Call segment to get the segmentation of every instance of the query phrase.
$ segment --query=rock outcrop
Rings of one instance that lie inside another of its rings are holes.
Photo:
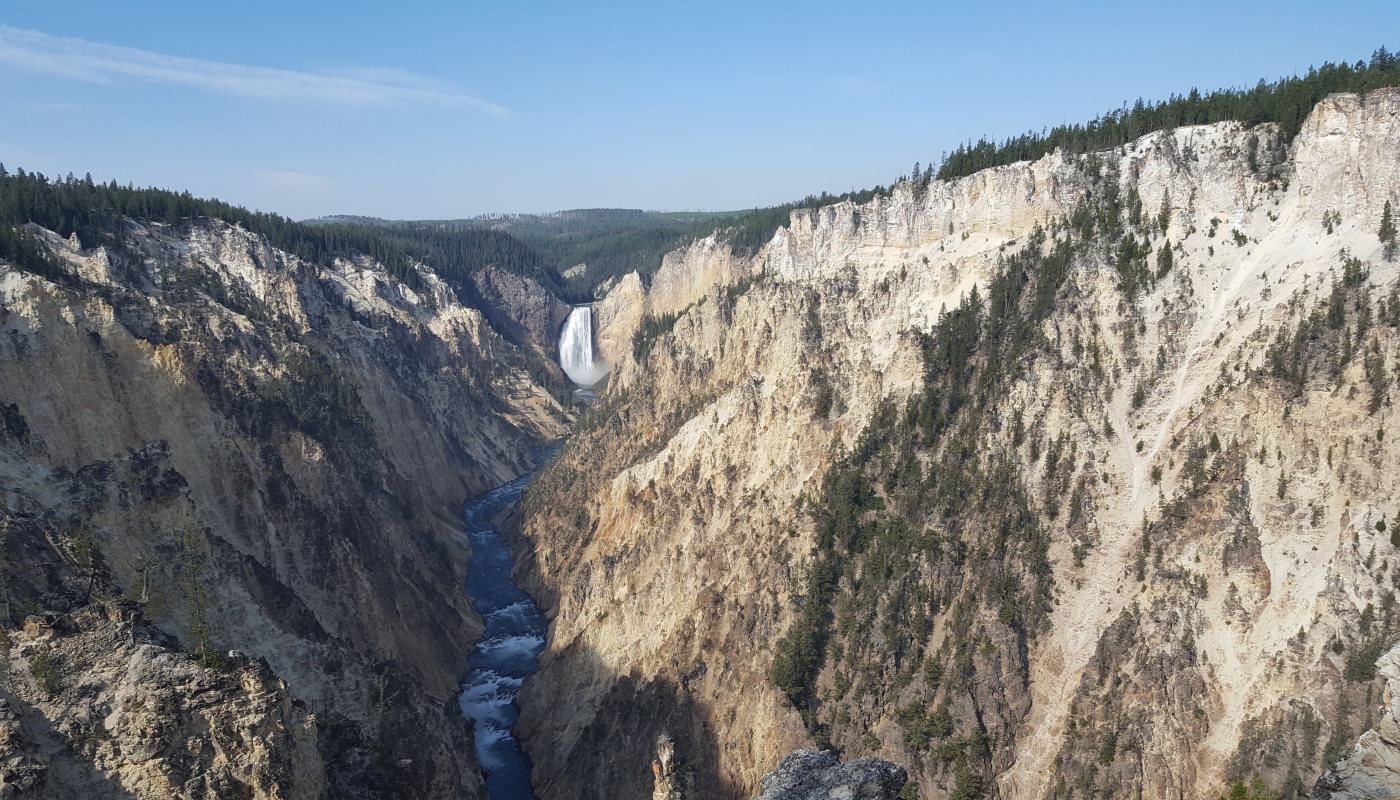
[[[591,420],[533,487],[522,530],[520,576],[554,619],[539,673],[523,688],[521,730],[542,799],[589,797],[594,785],[645,797],[650,744],[663,729],[675,738],[677,758],[715,776],[706,796],[751,797],[782,754],[828,743],[848,757],[876,753],[907,769],[922,799],[993,790],[1002,797],[1213,797],[1255,777],[1296,797],[1348,748],[1378,689],[1366,662],[1398,627],[1391,592],[1400,555],[1388,532],[1400,486],[1385,465],[1400,323],[1400,266],[1385,259],[1377,234],[1385,202],[1400,208],[1400,92],[1327,98],[1289,144],[1271,127],[1226,123],[1158,132],[1111,152],[1082,157],[1058,153],[947,183],[904,184],[870,202],[801,210],[750,260],[716,246],[693,266],[700,297],[667,289],[675,325],[634,350],[630,340],[653,303],[644,286],[621,281],[599,305],[601,335],[621,358]],[[777,656],[788,658],[784,692],[772,683]]]
[[[326,796],[326,765],[318,748],[318,718],[272,674],[266,663],[234,653],[218,656],[219,668],[199,665],[190,655],[172,651],[173,640],[142,623],[135,603],[107,603],[87,606],[71,615],[32,616],[9,643],[4,669],[7,679],[0,701],[0,796],[63,798],[257,798],[261,800],[307,800]]]
[[[646,290],[638,274],[632,271],[614,285],[608,287],[607,291],[593,307],[595,318],[595,337],[596,355],[609,364],[619,364],[633,352],[633,337],[649,312]]]
[[[891,763],[874,757],[864,757],[842,764],[837,757],[828,751],[799,750],[785,757],[776,769],[764,776],[762,783],[762,795],[754,800],[835,800],[839,798],[853,800],[896,800],[907,781],[905,770]]]
[[[684,248],[667,254],[657,272],[650,277],[649,286],[645,286],[637,273],[628,273],[615,284],[600,288],[601,301],[596,304],[598,352],[611,364],[620,363],[633,349],[633,338],[647,318],[674,318],[702,300],[714,290],[755,278],[761,265],[751,259],[736,257],[721,235],[715,234],[696,241]]]
[[[561,435],[566,414],[528,374],[515,347],[428,270],[411,288],[368,259],[311,264],[272,248],[266,239],[220,221],[196,220],[173,225],[127,222],[121,234],[90,250],[38,229],[34,231],[70,274],[58,285],[0,263],[0,529],[7,578],[3,600],[12,625],[39,612],[70,613],[96,599],[124,597],[139,605],[143,618],[194,654],[237,650],[265,663],[320,725],[321,776],[329,796],[477,796],[481,783],[468,728],[453,700],[481,625],[461,587],[470,550],[460,517],[462,502],[531,468],[530,447]],[[143,771],[93,766],[116,791],[149,792]],[[54,706],[48,723],[61,729],[88,724],[86,705]],[[105,682],[91,662],[70,676],[75,687]]]
[[[559,331],[570,311],[570,307],[534,281],[493,266],[478,271],[472,275],[473,285],[492,324],[499,332],[515,341],[532,346],[557,361]]]
[[[1377,673],[1385,683],[1377,725],[1363,734],[1350,753],[1322,776],[1313,793],[1315,800],[1390,800],[1400,797],[1400,646],[1391,650],[1377,662]]]

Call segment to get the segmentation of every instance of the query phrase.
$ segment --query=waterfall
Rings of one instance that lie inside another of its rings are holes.
[[[594,362],[591,307],[587,306],[579,306],[572,310],[564,325],[559,341],[560,365],[571,380],[582,387],[591,387],[610,371],[606,363]]]

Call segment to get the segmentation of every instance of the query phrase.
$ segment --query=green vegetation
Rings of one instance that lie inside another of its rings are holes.
[[[73,667],[64,656],[42,652],[29,656],[28,661],[29,669],[40,690],[50,696],[55,696],[63,690],[67,676],[73,671]]]
[[[463,220],[383,223],[394,230],[493,231],[510,235],[532,250],[540,266],[560,275],[579,264],[587,264],[585,274],[564,279],[556,290],[563,297],[573,302],[592,301],[595,288],[606,281],[635,270],[645,278],[660,268],[664,254],[714,230],[706,222],[726,215],[713,212],[683,212],[665,213],[626,209],[578,209],[539,215],[526,214],[492,215]]]
[[[210,668],[221,668],[224,664],[222,653],[212,645],[212,635],[206,618],[207,602],[207,590],[204,575],[204,556],[201,550],[202,536],[192,522],[186,522],[183,528],[181,541],[182,549],[182,570],[183,586],[189,621],[189,636],[194,645],[194,654],[201,665]]]
[[[392,227],[347,224],[311,225],[299,223],[271,213],[254,212],[216,200],[195,199],[190,193],[93,182],[91,176],[51,180],[40,173],[8,172],[0,164],[0,257],[28,270],[53,278],[60,274],[18,226],[32,222],[66,237],[76,234],[84,248],[104,244],[120,247],[125,237],[124,217],[172,226],[203,217],[218,219],[266,236],[273,246],[312,263],[323,264],[336,257],[368,256],[382,263],[388,272],[417,290],[423,285],[413,263],[425,263],[468,300],[472,295],[468,279],[471,273],[491,263],[533,279],[551,289],[561,288],[555,271],[540,266],[538,256],[529,247],[505,232],[478,228],[456,230],[432,226]]]
[[[1271,791],[1265,781],[1260,777],[1256,775],[1247,787],[1243,781],[1238,781],[1233,784],[1227,800],[1279,800],[1279,795]]]
[[[21,269],[37,274],[50,280],[60,280],[62,272],[51,262],[29,232],[0,217],[0,257]]]
[[[282,360],[283,377],[260,380],[255,388],[259,397],[285,415],[299,429],[323,441],[331,441],[353,433],[372,430],[372,419],[363,405],[355,380],[348,371],[321,354],[299,348],[289,348]]]
[[[732,212],[649,212],[625,209],[580,209],[544,215],[493,215],[467,220],[382,223],[392,230],[494,230],[508,233],[533,249],[542,268],[561,274],[580,263],[588,265],[584,275],[561,279],[560,296],[575,303],[593,299],[595,287],[635,270],[645,279],[660,269],[664,255],[714,233],[742,256],[752,255],[769,242],[778,228],[787,224],[794,209],[815,209],[849,200],[860,204],[890,191],[881,185],[875,189],[832,195],[825,192],[779,206]]]
[[[1007,257],[985,291],[976,288],[923,339],[924,389],[905,406],[882,405],[851,451],[839,459],[824,477],[821,494],[809,508],[816,525],[817,546],[794,624],[778,643],[769,675],[820,740],[826,727],[817,719],[815,680],[825,662],[864,676],[862,692],[877,692],[891,680],[897,688],[922,675],[926,700],[900,708],[898,717],[908,748],[927,750],[953,769],[955,792],[971,798],[980,790],[991,747],[987,732],[974,719],[955,720],[945,698],[971,691],[983,652],[996,652],[993,642],[1022,640],[1044,629],[1052,602],[1048,535],[1037,500],[1022,486],[1017,456],[981,447],[1009,382],[1016,380],[1046,343],[1040,330],[1081,246],[1068,223],[1051,234],[1038,229],[1021,250]],[[932,618],[946,614],[945,640],[932,652],[926,652]],[[839,377],[823,372],[812,377],[818,391]],[[821,347],[821,336],[804,337],[810,347]],[[1062,463],[1068,485],[1073,458]]]
[[[802,200],[769,208],[761,208],[719,217],[707,223],[703,236],[716,231],[741,255],[752,255],[770,241],[778,228],[789,224],[792,211],[802,209],[814,210],[848,201],[858,204],[866,203],[878,196],[889,196],[893,189],[878,185],[872,189],[847,192],[835,196],[823,191],[820,195],[810,195]]]
[[[782,205],[736,212],[647,212],[623,209],[582,209],[545,215],[496,215],[474,219],[392,222],[344,215],[304,223],[178,192],[94,182],[90,177],[55,180],[21,170],[9,175],[0,165],[0,256],[21,268],[57,280],[63,276],[20,225],[32,222],[67,237],[75,233],[84,247],[122,242],[122,217],[174,225],[199,217],[217,218],[267,236],[274,246],[315,264],[359,254],[379,260],[390,273],[414,288],[423,288],[414,263],[426,264],[453,287],[464,302],[480,305],[469,277],[488,264],[528,277],[568,301],[590,301],[598,284],[636,269],[644,278],[659,269],[664,254],[715,233],[742,255],[757,253],[797,209],[817,209],[848,200],[860,204],[893,191],[885,186],[833,195],[825,192]],[[1079,155],[1115,148],[1147,133],[1182,126],[1234,120],[1247,124],[1278,123],[1282,134],[1266,144],[1275,159],[1317,102],[1331,92],[1363,92],[1400,83],[1400,62],[1382,46],[1368,62],[1326,64],[1301,76],[1260,83],[1249,89],[1222,89],[1204,96],[1195,90],[1152,105],[1141,100],[1083,124],[1066,125],[997,142],[983,139],[960,146],[936,168],[931,164],[899,178],[925,188],[933,179],[950,180],[987,168],[1042,157],[1058,148]],[[1149,273],[1147,241],[1118,237],[1118,264],[1130,288],[1142,284]],[[1172,250],[1166,245],[1156,253],[1155,279],[1163,278],[1172,267]],[[1395,226],[1388,215],[1379,232],[1389,258],[1395,254]],[[1253,170],[1260,167],[1260,139],[1251,136],[1249,158]],[[579,263],[589,264],[585,274],[564,280],[560,273]],[[1130,224],[1143,225],[1141,202],[1134,199]],[[1168,204],[1165,199],[1160,224],[1165,227]],[[1236,243],[1243,246],[1242,234],[1234,233]]]
[[[11,531],[10,510],[6,501],[0,495],[0,605],[3,605],[3,612],[0,612],[0,631],[9,626],[13,620],[13,611],[10,599],[10,570],[11,566],[8,554],[9,535]],[[8,634],[0,643],[7,653],[9,645]],[[0,413],[5,410],[0,407]]]
[[[1378,232],[1378,237],[1384,246],[1384,257],[1388,260],[1393,260],[1397,247],[1397,229],[1392,216],[1391,202],[1387,200],[1384,205],[1382,220]]]
[[[633,335],[633,349],[634,357],[638,363],[644,363],[659,337],[672,331],[676,322],[689,308],[688,307],[680,312],[665,314],[658,316],[646,316],[638,330]]]
[[[1185,126],[1236,120],[1250,126],[1266,123],[1278,123],[1285,144],[1291,141],[1314,106],[1329,94],[1339,92],[1363,93],[1400,83],[1400,60],[1381,46],[1368,62],[1325,64],[1303,76],[1284,78],[1271,83],[1262,80],[1250,89],[1222,89],[1203,96],[1197,89],[1154,104],[1139,99],[1134,105],[1109,112],[1085,124],[1061,125],[1039,134],[1032,132],[997,143],[986,139],[964,144],[945,158],[936,176],[942,181],[964,177],[986,168],[1037,159],[1060,148],[1069,154],[1085,154],[1117,147],[1150,133]]]
[[[1170,242],[1164,242],[1162,246],[1158,252],[1156,261],[1157,265],[1156,279],[1160,280],[1168,275],[1173,266],[1174,257],[1172,248]],[[1165,224],[1163,228],[1165,231]]]
[[[1090,156],[1081,165],[1095,185],[1093,200],[1030,236],[1024,246],[1005,255],[994,278],[943,315],[923,343],[924,387],[904,406],[881,406],[850,451],[839,453],[807,509],[815,521],[816,544],[792,625],[775,647],[769,678],[795,707],[818,742],[829,736],[828,725],[844,725],[842,698],[854,694],[853,703],[891,702],[899,691],[897,718],[907,749],[925,753],[949,770],[955,792],[979,792],[1000,739],[998,699],[982,695],[981,685],[1005,685],[1023,675],[1021,648],[1047,625],[1053,579],[1048,559],[1049,521],[1057,519],[1069,495],[1066,525],[1084,525],[1086,485],[1098,478],[1077,454],[1079,444],[1065,431],[1028,430],[1024,410],[1003,407],[1009,388],[1040,358],[1059,358],[1057,343],[1047,341],[1044,323],[1057,308],[1063,285],[1078,263],[1111,264],[1119,275],[1118,288],[1128,299],[1150,290],[1173,266],[1171,243],[1158,243],[1164,217],[1132,191],[1121,191],[1113,162]],[[1227,454],[1239,447],[1209,434],[1186,448],[1179,483],[1194,493],[1215,481]],[[1097,345],[1076,334],[1072,351],[1086,387],[1108,380],[1091,355]],[[1107,730],[1095,732],[1089,764],[1112,763],[1126,740]],[[802,342],[819,364],[823,345],[818,299],[808,298],[808,328]],[[1366,265],[1344,258],[1341,281],[1343,300],[1362,290]],[[1137,572],[1142,581],[1161,557],[1145,524]],[[815,411],[821,416],[825,386],[840,387],[842,375],[814,368]],[[817,678],[825,668],[833,677],[831,693],[818,697]],[[1204,577],[1182,575],[1194,596],[1206,595]],[[1132,405],[1145,406],[1148,386],[1132,387]],[[1195,642],[1188,634],[1179,657],[1194,660]],[[1041,488],[1031,493],[1024,481],[1038,472]],[[1164,463],[1152,466],[1152,480],[1161,481]],[[1094,543],[1087,535],[1075,547],[1087,551]],[[930,642],[935,619],[942,638]]]
[[[469,276],[490,264],[528,278],[568,301],[592,300],[594,287],[611,278],[636,270],[645,277],[657,271],[666,253],[716,232],[744,255],[761,248],[795,208],[815,208],[849,199],[863,203],[886,189],[810,197],[800,202],[742,212],[698,212],[658,213],[619,209],[588,209],[545,215],[495,216],[469,220],[388,222],[360,217],[338,217],[302,223],[270,213],[255,212],[214,199],[194,198],[190,193],[96,182],[91,177],[54,179],[20,169],[11,174],[0,164],[0,257],[23,269],[60,281],[65,276],[21,226],[31,222],[67,238],[76,234],[82,246],[121,246],[126,236],[123,218],[176,226],[200,218],[218,219],[266,236],[273,246],[317,265],[362,254],[382,263],[388,272],[414,289],[425,288],[414,264],[425,264],[454,288],[465,303],[481,305]],[[587,275],[564,281],[559,273],[579,263],[588,263]]]
[[[1376,675],[1376,662],[1389,646],[1383,637],[1377,636],[1368,638],[1354,645],[1347,653],[1345,669],[1344,673],[1348,680],[1359,682],[1371,681]]]
[[[1308,313],[1303,314],[1300,304],[1295,303],[1292,310],[1299,316],[1296,324],[1281,326],[1266,354],[1269,373],[1292,388],[1295,397],[1300,396],[1310,380],[1323,375],[1333,382],[1340,382],[1347,366],[1359,356],[1362,362],[1369,392],[1367,406],[1369,414],[1375,414],[1384,405],[1391,377],[1377,336],[1367,337],[1375,326],[1400,327],[1400,295],[1393,291],[1388,299],[1383,297],[1373,306],[1372,289],[1365,285],[1369,276],[1368,265],[1343,250],[1341,256],[1342,276],[1332,284],[1331,293]]]
[[[1347,754],[1355,743],[1355,736],[1349,723],[1350,707],[1350,702],[1344,687],[1339,692],[1336,710],[1336,716],[1333,722],[1331,733],[1323,748],[1322,759],[1323,765],[1330,767]]]
[[[79,522],[77,531],[73,538],[71,549],[72,556],[81,576],[87,579],[83,601],[84,605],[90,602],[93,591],[99,582],[108,580],[111,574],[104,557],[90,528],[86,522]]]
[[[813,416],[820,419],[825,419],[829,418],[834,404],[835,392],[832,382],[825,370],[818,368],[812,372],[811,383],[816,391],[813,407]]]

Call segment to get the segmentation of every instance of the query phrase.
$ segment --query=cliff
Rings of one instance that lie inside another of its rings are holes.
[[[0,700],[0,757],[5,765],[0,778],[7,795],[67,798],[192,797],[318,798],[325,795],[327,773],[318,748],[317,720],[262,663],[234,654],[217,669],[201,666],[186,655],[171,651],[164,636],[135,617],[135,604],[88,605],[74,614],[30,619],[7,648],[5,668],[10,678]]]
[[[10,707],[38,726],[120,737],[124,677],[109,674],[119,654],[135,686],[146,680],[142,658],[171,673],[172,704],[199,704],[205,684],[226,686],[246,662],[222,654],[239,650],[286,684],[277,699],[248,687],[243,702],[262,704],[253,727],[283,730],[295,741],[265,743],[278,770],[295,772],[296,792],[274,778],[238,778],[252,766],[220,751],[219,733],[192,751],[176,739],[162,739],[153,758],[185,759],[178,775],[204,774],[212,795],[226,796],[213,772],[243,780],[252,796],[479,796],[481,783],[468,728],[453,699],[481,624],[460,587],[470,552],[460,518],[463,501],[528,469],[531,445],[560,436],[566,414],[531,377],[521,352],[426,269],[416,292],[367,259],[308,264],[238,227],[200,218],[173,225],[131,222],[90,250],[41,230],[34,231],[67,273],[57,284],[0,263],[0,531],[4,536],[6,608],[12,626],[35,614],[71,614],[97,599],[125,598],[137,604],[140,616],[201,662],[198,670],[139,649],[69,661],[72,686],[113,686],[78,702],[40,703],[20,693]],[[45,762],[52,780],[82,753],[92,758],[85,778],[137,797],[168,797],[167,786],[105,751],[40,743],[33,757]]]
[[[1383,800],[1400,796],[1400,704],[1400,647],[1381,657],[1377,665],[1379,675],[1385,682],[1377,724],[1363,733],[1353,749],[1319,780],[1312,796],[1318,800]]]
[[[847,797],[853,800],[896,800],[906,780],[903,770],[888,762],[869,757],[842,764],[828,752],[817,753],[803,750],[787,756],[777,768],[763,778],[763,794],[755,800],[822,800],[835,797]]]
[[[496,330],[517,342],[534,348],[557,361],[559,332],[571,308],[531,279],[492,266],[478,271],[472,276],[473,288],[482,301],[482,307]]]
[[[621,357],[600,405],[527,495],[519,574],[554,618],[539,674],[524,686],[521,729],[541,798],[646,796],[647,744],[668,730],[680,761],[697,766],[697,796],[751,797],[782,754],[830,745],[847,757],[877,754],[906,768],[917,797],[1210,797],[1253,779],[1295,797],[1348,749],[1381,689],[1371,664],[1397,632],[1392,593],[1394,473],[1384,467],[1400,313],[1400,270],[1376,237],[1386,202],[1400,208],[1400,92],[1327,98],[1290,143],[1270,127],[1226,123],[1157,132],[1107,154],[1049,156],[946,183],[904,184],[870,202],[799,211],[754,258],[737,260],[719,238],[667,259],[677,272],[662,294],[629,277],[599,303],[600,343]],[[680,314],[634,358],[631,340],[645,315]]]

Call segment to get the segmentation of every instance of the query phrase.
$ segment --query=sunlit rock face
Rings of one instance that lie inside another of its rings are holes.
[[[1400,209],[1400,94],[1327,98],[1286,146],[1273,128],[1226,123],[1160,132],[1092,158],[1058,153],[946,183],[904,184],[870,202],[798,211],[759,253],[737,258],[719,238],[668,256],[664,293],[627,277],[599,303],[597,337],[618,359],[595,420],[539,479],[520,536],[524,581],[553,619],[539,674],[523,687],[521,729],[541,798],[590,797],[591,785],[650,791],[650,745],[664,729],[707,796],[752,797],[786,753],[831,743],[847,758],[873,754],[904,767],[919,798],[942,798],[972,786],[1004,796],[1215,797],[1258,775],[1274,791],[1305,792],[1355,741],[1383,691],[1365,663],[1398,628],[1390,594],[1400,553],[1391,538],[1400,488],[1388,457],[1400,315],[1393,295],[1400,273],[1377,237],[1386,202]],[[804,720],[770,675],[806,595],[816,552],[835,563],[823,651],[815,666]],[[948,413],[955,386],[934,343],[976,287],[979,319],[1029,319],[1014,362],[990,366],[997,330],[983,324],[968,352],[967,404]],[[652,339],[633,340],[646,318],[680,311],[673,327]],[[1009,265],[1025,265],[1012,315],[1004,306]],[[1060,242],[1073,249],[1054,284],[1044,276]],[[1079,209],[1113,214],[1113,226],[1075,222]],[[934,398],[948,421],[908,416]],[[852,495],[835,499],[827,477],[844,475]],[[821,515],[837,508],[857,511],[842,528]]]

